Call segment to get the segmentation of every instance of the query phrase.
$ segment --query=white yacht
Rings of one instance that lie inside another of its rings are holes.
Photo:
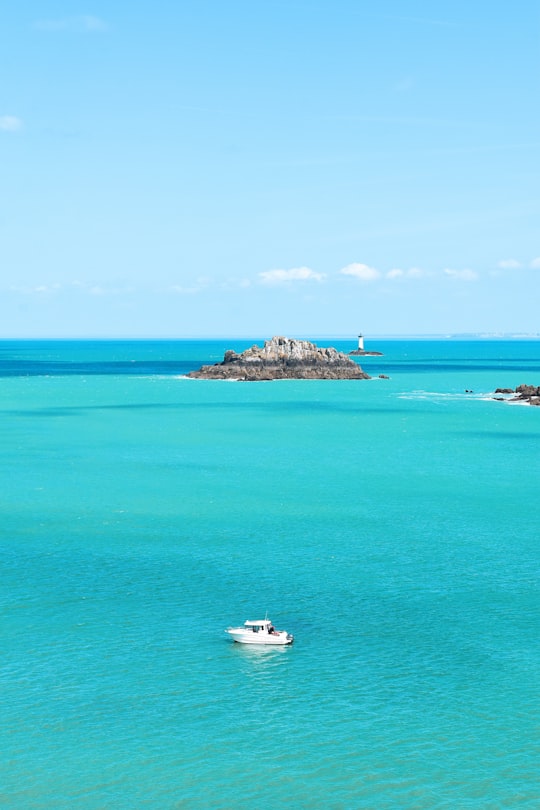
[[[266,618],[264,620],[254,621],[246,621],[243,626],[227,628],[225,632],[231,635],[234,641],[239,643],[250,644],[277,645],[287,645],[293,642],[294,636],[284,631],[279,631],[274,628],[270,620]]]

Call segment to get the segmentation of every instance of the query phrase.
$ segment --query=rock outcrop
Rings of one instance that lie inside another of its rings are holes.
[[[534,406],[540,406],[540,386],[536,386],[523,384],[514,389],[508,388],[500,388],[496,389],[495,394],[515,394],[512,398],[505,401],[527,403]]]
[[[189,373],[188,377],[203,379],[233,379],[243,381],[257,381],[283,379],[369,379],[369,375],[364,372],[361,367],[347,356],[333,348],[320,348],[311,342],[281,337],[274,337],[264,343],[262,348],[256,345],[239,354],[232,350],[225,351],[223,362],[208,366],[204,366],[200,369]]]

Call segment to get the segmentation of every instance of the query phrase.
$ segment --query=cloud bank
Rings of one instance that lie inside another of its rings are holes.
[[[245,289],[260,287],[279,287],[287,289],[312,287],[323,283],[326,291],[345,277],[351,279],[353,284],[381,286],[388,292],[389,285],[418,284],[424,281],[430,285],[445,280],[458,284],[470,284],[494,276],[514,276],[517,268],[520,274],[534,275],[531,271],[540,269],[540,255],[528,260],[503,259],[495,263],[491,270],[487,269],[483,274],[470,268],[454,268],[450,267],[426,270],[418,267],[403,268],[395,267],[388,270],[380,270],[363,262],[353,262],[338,270],[333,268],[327,272],[319,272],[307,266],[288,268],[278,268],[260,272],[249,277],[222,279],[209,276],[181,277],[146,289],[154,293],[182,296],[195,296],[216,290]],[[93,297],[116,296],[143,291],[135,286],[112,285],[106,282],[86,282],[74,280],[61,283],[37,280],[34,284],[13,284],[3,288],[11,292],[23,295],[40,297],[62,295],[71,292]],[[0,130],[14,131],[23,124],[13,116],[0,116]]]

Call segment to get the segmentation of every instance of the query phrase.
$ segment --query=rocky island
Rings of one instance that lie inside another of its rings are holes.
[[[192,378],[218,380],[261,381],[280,379],[371,379],[360,366],[346,355],[333,348],[320,348],[311,342],[276,336],[264,343],[262,348],[256,345],[239,354],[232,350],[225,351],[223,362],[208,366],[202,366],[199,370],[191,372],[186,376]]]
[[[505,400],[514,403],[522,403],[540,407],[540,386],[536,386],[523,384],[514,389],[508,388],[500,388],[496,389],[495,394],[514,394],[512,398]],[[494,397],[497,399],[504,399],[501,397]]]

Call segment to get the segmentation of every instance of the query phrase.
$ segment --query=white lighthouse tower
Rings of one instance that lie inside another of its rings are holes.
[[[362,334],[358,335],[358,350],[359,352],[363,352],[364,350],[364,338]]]

